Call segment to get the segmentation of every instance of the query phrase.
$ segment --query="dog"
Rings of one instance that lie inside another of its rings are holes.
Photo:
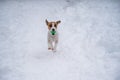
[[[53,50],[51,51],[56,52],[56,50],[58,42],[58,36],[59,38],[57,28],[59,23],[61,23],[60,19],[59,21],[50,22],[46,19],[45,21],[48,28],[48,37],[47,35],[48,39],[47,37],[48,41],[48,50]]]

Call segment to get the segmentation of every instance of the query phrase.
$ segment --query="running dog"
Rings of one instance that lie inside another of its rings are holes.
[[[56,21],[50,22],[46,19],[45,21],[47,26],[48,26],[48,50],[53,50],[51,51],[56,52],[56,48],[58,43],[58,33],[57,28],[59,23],[61,23],[60,19],[59,21]]]

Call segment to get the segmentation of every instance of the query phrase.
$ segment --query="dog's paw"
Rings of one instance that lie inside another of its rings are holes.
[[[48,50],[52,50],[52,48],[48,48]]]
[[[48,48],[48,50],[50,50],[54,52],[56,52],[56,49],[52,48]]]

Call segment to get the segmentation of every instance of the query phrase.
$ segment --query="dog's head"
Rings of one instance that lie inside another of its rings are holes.
[[[51,22],[49,22],[46,18],[46,21],[45,21],[48,27],[48,29],[52,34],[53,35],[56,33],[57,29],[59,23],[61,23],[60,19],[59,21]]]

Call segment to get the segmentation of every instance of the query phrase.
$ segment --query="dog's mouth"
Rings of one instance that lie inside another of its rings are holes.
[[[53,35],[57,34],[56,33],[55,29],[54,32],[52,29],[51,34]]]

